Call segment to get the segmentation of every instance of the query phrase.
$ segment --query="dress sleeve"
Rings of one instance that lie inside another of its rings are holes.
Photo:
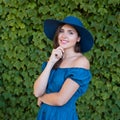
[[[89,70],[82,68],[77,68],[73,69],[70,69],[68,73],[67,78],[70,78],[78,84],[79,84],[79,88],[78,91],[80,95],[81,95],[86,92],[87,89],[90,81],[92,77],[90,70]]]

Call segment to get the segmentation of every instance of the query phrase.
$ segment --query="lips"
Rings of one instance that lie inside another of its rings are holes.
[[[60,40],[61,44],[65,44],[69,42],[66,40]]]

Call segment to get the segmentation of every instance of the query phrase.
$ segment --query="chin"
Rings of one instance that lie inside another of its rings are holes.
[[[64,49],[68,48],[66,47],[68,46],[63,45],[59,45]]]

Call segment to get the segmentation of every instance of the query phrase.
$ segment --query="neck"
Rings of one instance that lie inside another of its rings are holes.
[[[68,52],[67,54],[65,53],[64,52],[63,59],[69,59],[75,57],[81,56],[83,54],[74,52],[72,53],[69,54]]]
[[[78,55],[82,55],[79,51],[79,53],[74,51],[74,48],[69,48],[71,49],[64,49],[63,59],[66,59],[74,57]]]

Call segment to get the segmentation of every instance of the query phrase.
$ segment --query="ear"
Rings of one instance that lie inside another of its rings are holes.
[[[81,38],[79,36],[77,42],[80,42]]]

